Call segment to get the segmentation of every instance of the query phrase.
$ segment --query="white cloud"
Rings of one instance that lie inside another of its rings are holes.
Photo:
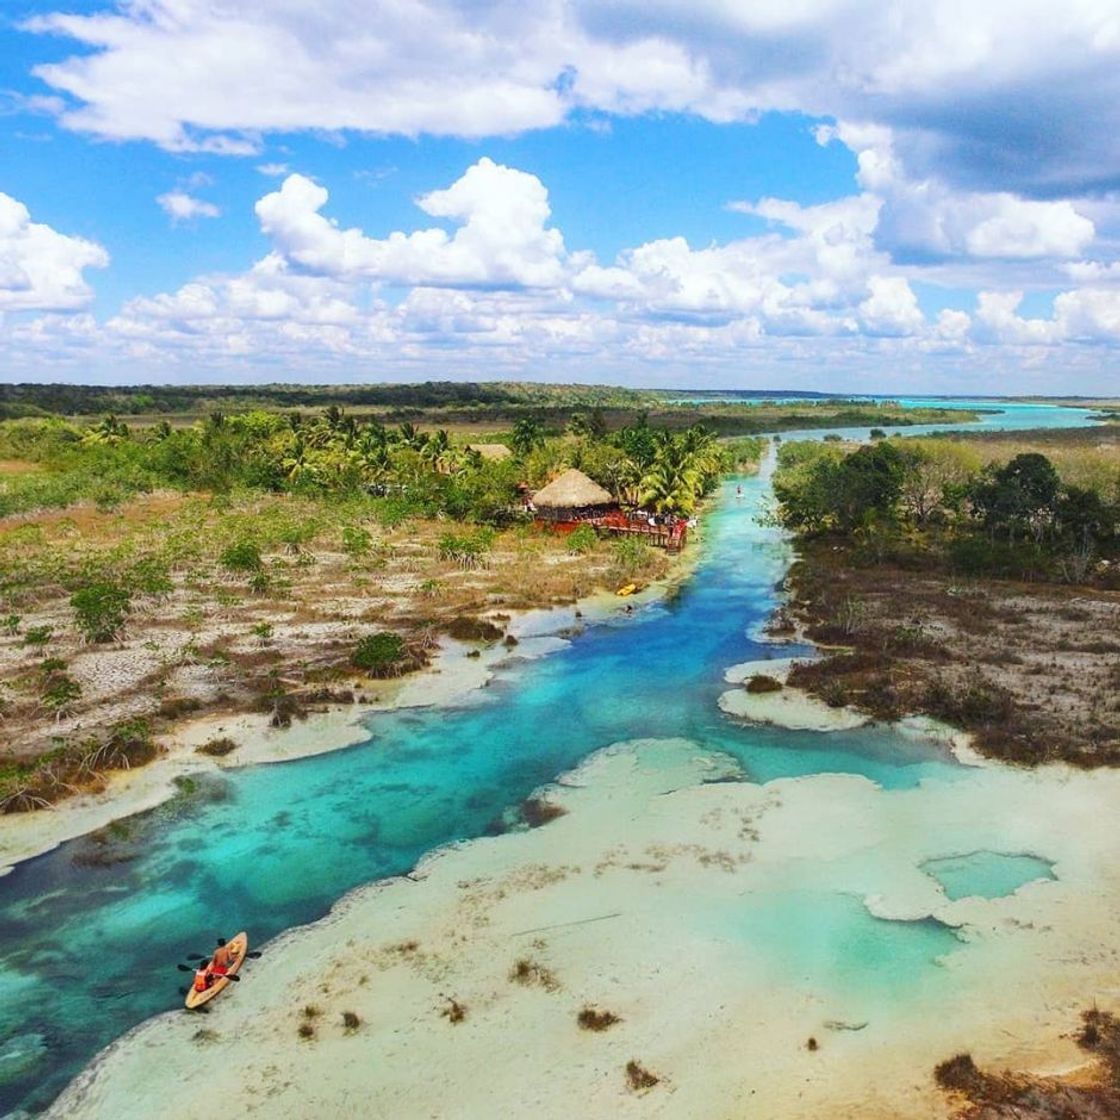
[[[537,177],[482,158],[448,189],[434,191],[415,200],[426,214],[459,223],[452,236],[439,226],[374,240],[357,228],[343,229],[320,213],[329,198],[327,190],[300,174],[289,175],[278,191],[265,196],[255,205],[262,229],[285,256],[311,272],[348,279],[362,278],[409,285],[556,287],[564,282],[566,253],[561,232],[546,225],[550,216],[547,190]]]
[[[174,224],[199,218],[218,218],[222,212],[216,205],[193,196],[182,190],[173,190],[157,196],[156,201],[172,220]]]
[[[33,222],[26,205],[0,192],[0,311],[31,310],[59,310],[81,308],[91,301],[93,294],[83,274],[84,269],[106,267],[110,257],[101,246],[83,238],[64,235],[45,224]]]
[[[898,260],[926,261],[956,258],[1019,260],[1079,257],[1093,241],[1097,232],[1092,220],[1079,212],[1069,200],[1039,201],[1022,198],[1005,191],[987,192],[953,190],[940,178],[909,179],[894,149],[891,131],[875,126],[842,125],[817,127],[818,142],[842,141],[858,156],[858,184],[882,203],[875,242]]]
[[[1120,23],[1112,0],[984,0],[899,0],[885,13],[877,0],[589,0],[549,0],[519,5],[489,0],[401,0],[378,6],[344,0],[238,0],[136,0],[88,15],[50,14],[30,19],[24,26],[75,41],[81,50],[34,72],[56,92],[51,108],[67,126],[113,139],[148,139],[172,150],[257,151],[262,133],[298,130],[486,136],[554,126],[579,109],[619,114],[661,111],[694,113],[714,121],[749,120],[774,109],[892,128],[903,160],[919,182],[935,175],[956,187],[1042,197],[1069,197],[1115,184],[1120,162]]]
[[[290,169],[288,164],[281,162],[269,162],[258,165],[256,170],[264,176],[277,178],[282,177],[288,174]]]
[[[919,307],[917,298],[905,278],[896,276],[871,276],[868,282],[869,295],[859,306],[860,318],[867,332],[873,335],[894,336],[899,337],[920,333],[925,326],[925,320]]]

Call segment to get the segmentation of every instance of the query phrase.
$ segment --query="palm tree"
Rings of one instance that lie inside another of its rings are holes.
[[[281,464],[289,482],[297,483],[304,477],[313,473],[313,468],[308,459],[307,448],[303,440],[297,437],[292,449],[283,459]]]
[[[434,433],[429,435],[420,450],[421,457],[431,464],[434,469],[439,470],[445,465],[448,459],[450,450],[450,439],[445,429],[439,429]]]
[[[129,438],[129,428],[113,414],[108,414],[95,426],[88,431],[83,438],[84,442],[92,444],[102,444],[114,446]]]
[[[659,513],[687,516],[694,512],[703,488],[703,476],[694,453],[687,449],[683,440],[677,441],[671,437],[668,441],[662,441],[654,461],[642,476],[639,486],[641,503]]]

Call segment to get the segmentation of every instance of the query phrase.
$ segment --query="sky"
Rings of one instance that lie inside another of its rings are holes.
[[[103,383],[312,382],[517,379],[664,387],[793,389],[877,393],[1120,395],[1120,4],[1115,0],[314,0],[6,0],[0,11],[0,380]]]

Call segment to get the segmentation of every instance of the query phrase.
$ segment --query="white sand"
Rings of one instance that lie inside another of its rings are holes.
[[[723,757],[701,757],[685,742],[646,742],[602,751],[546,795],[570,812],[541,829],[456,846],[426,861],[417,876],[357,890],[324,921],[281,937],[205,1018],[176,1013],[152,1021],[113,1046],[54,1104],[52,1118],[209,1118],[216,1113],[274,1118],[345,1116],[472,1118],[668,1117],[862,1120],[946,1117],[949,1110],[929,1078],[933,1063],[963,1048],[994,1067],[1067,1068],[1084,1060],[1067,1037],[1080,1007],[1120,1001],[1120,838],[1111,823],[1120,804],[1120,773],[986,768],[959,780],[889,794],[859,776],[824,775],[760,785],[703,782],[735,770]],[[780,937],[764,944],[738,933],[742,913],[765,913],[793,891],[840,892],[891,918],[933,917],[963,929],[966,943],[920,975],[874,991],[848,987],[825,969],[783,959]],[[1028,885],[1006,899],[949,901],[920,866],[926,859],[984,848],[1037,853],[1054,861],[1059,881]],[[603,1034],[580,1031],[574,1017],[587,1002],[609,1009],[624,1021]],[[552,988],[511,983],[509,969],[522,957],[552,970]],[[623,1068],[635,1058],[664,1079],[644,1095],[626,1089]],[[466,1021],[454,1026],[439,1014],[450,996],[468,1006]],[[199,1105],[178,1088],[195,1082],[204,1066],[209,1102]],[[296,1035],[306,1005],[320,1008],[311,1042]],[[345,1034],[340,1015],[350,1009],[362,1018],[358,1031]]]
[[[867,716],[850,708],[834,708],[806,692],[785,683],[791,667],[798,659],[783,658],[745,662],[731,667],[725,673],[725,680],[733,684],[744,684],[756,675],[769,676],[783,685],[780,691],[752,693],[743,688],[731,690],[722,694],[719,700],[719,707],[729,715],[755,723],[767,724],[788,729],[826,732],[858,728],[870,722]]]

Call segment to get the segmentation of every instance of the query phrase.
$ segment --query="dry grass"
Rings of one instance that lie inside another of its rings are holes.
[[[621,1021],[620,1017],[609,1011],[587,1006],[580,1011],[577,1016],[577,1022],[580,1029],[597,1033],[606,1031]]]
[[[1113,1120],[1120,1115],[1120,1022],[1111,1014],[1094,1008],[1083,1013],[1081,1030],[1076,1036],[1077,1043],[1098,1060],[1087,1085],[1080,1076],[1077,1084],[1057,1078],[1043,1078],[1011,1072],[987,1073],[979,1069],[969,1054],[961,1053],[940,1063],[934,1070],[934,1080],[943,1090],[955,1096],[961,1106],[955,1114],[959,1120]]]
[[[632,1092],[642,1092],[647,1091],[660,1083],[661,1078],[650,1071],[639,1062],[633,1059],[628,1062],[625,1070],[627,1086]]]
[[[816,642],[848,647],[793,668],[788,681],[835,706],[852,705],[885,720],[922,712],[972,732],[978,749],[993,757],[1029,765],[1060,759],[1084,766],[1120,764],[1120,704],[1117,700],[1120,593],[1092,588],[1020,583],[990,579],[966,581],[945,572],[917,572],[884,564],[862,566],[846,551],[818,541],[809,545],[791,572],[792,607]]]
[[[32,760],[54,747],[54,739],[89,738],[122,719],[145,717],[159,736],[183,718],[209,711],[266,710],[280,726],[326,704],[351,701],[370,692],[370,683],[356,677],[348,659],[360,638],[383,630],[404,638],[413,664],[423,664],[440,633],[454,632],[473,640],[500,640],[505,630],[489,619],[519,609],[566,603],[619,582],[615,553],[607,541],[586,555],[570,556],[563,539],[522,526],[496,535],[487,567],[466,572],[440,557],[438,542],[455,523],[414,518],[395,526],[382,525],[359,503],[341,506],[275,493],[220,498],[162,493],[146,495],[108,512],[86,505],[0,520],[0,621],[17,617],[15,629],[0,628],[0,708],[4,721],[4,761]],[[102,646],[86,645],[75,630],[68,600],[76,573],[91,570],[118,575],[155,560],[170,579],[170,590],[133,594],[132,610],[120,641]],[[58,718],[43,704],[40,665],[45,657],[61,659],[82,693]],[[247,538],[259,542],[266,578],[258,590],[218,562],[226,545]],[[356,526],[370,533],[370,551],[354,557],[343,549],[342,531]],[[651,548],[641,578],[648,581],[667,573],[671,559]],[[43,626],[54,632],[44,647],[25,645],[25,634]]]
[[[512,982],[525,986],[538,986],[550,992],[559,991],[560,985],[554,973],[547,966],[528,958],[521,958],[515,962],[510,971],[509,978]]]

